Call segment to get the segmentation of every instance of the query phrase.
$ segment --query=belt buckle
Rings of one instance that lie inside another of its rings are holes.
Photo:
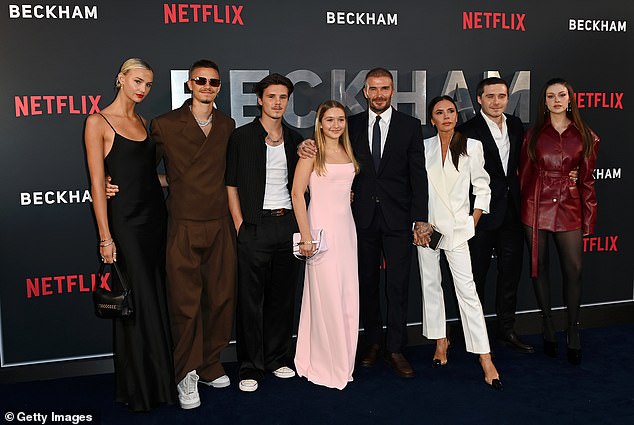
[[[277,209],[271,210],[271,216],[277,217],[285,215],[285,210],[284,208],[281,208]]]

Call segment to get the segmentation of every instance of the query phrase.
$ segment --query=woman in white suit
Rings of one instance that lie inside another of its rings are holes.
[[[423,336],[436,340],[436,349],[432,365],[436,367],[446,365],[449,342],[446,337],[445,311],[440,264],[440,249],[444,249],[451,271],[459,306],[467,351],[478,354],[486,383],[494,389],[502,389],[500,377],[491,359],[489,342],[482,308],[477,294],[472,272],[468,241],[474,235],[476,226],[481,214],[488,212],[490,197],[489,177],[485,170],[482,143],[473,139],[466,139],[455,130],[458,114],[455,102],[448,95],[433,98],[429,106],[430,121],[437,129],[438,135],[424,140],[425,156],[429,190],[429,221],[444,236],[435,250],[427,246],[417,246],[422,288]],[[475,199],[473,212],[470,216],[469,189],[472,185]]]

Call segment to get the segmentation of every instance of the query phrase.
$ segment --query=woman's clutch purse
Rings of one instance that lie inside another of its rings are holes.
[[[436,250],[444,237],[444,235],[437,230],[435,226],[432,226],[432,232],[430,236],[429,248]]]

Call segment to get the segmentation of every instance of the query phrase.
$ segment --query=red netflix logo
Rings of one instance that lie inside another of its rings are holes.
[[[26,278],[26,298],[30,298],[60,294],[92,292],[96,289],[97,285],[110,291],[108,280],[110,276],[110,272],[105,272],[103,276],[95,273],[86,275],[82,274],[72,275],[49,276]]]
[[[102,95],[91,96],[93,95],[83,95],[79,96],[69,95],[37,95],[33,96],[15,96],[15,117],[25,116],[44,115],[79,114],[85,115],[95,113],[101,111],[98,104]]]
[[[465,11],[463,14],[463,30],[484,29],[495,29],[519,31],[525,32],[526,30],[524,22],[526,17],[525,13],[490,12],[475,11]]]
[[[623,92],[577,92],[575,96],[578,108],[617,109],[623,109]]]
[[[618,252],[618,248],[617,243],[619,236],[603,236],[599,237],[583,237],[583,252]]]
[[[188,23],[193,22],[214,23],[245,26],[241,15],[244,5],[224,5],[208,4],[164,3],[164,24]]]

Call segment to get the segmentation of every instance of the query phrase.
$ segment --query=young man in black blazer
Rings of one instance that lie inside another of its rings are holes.
[[[494,250],[497,258],[497,279],[495,308],[497,316],[497,338],[522,352],[534,353],[533,347],[521,341],[514,329],[517,294],[523,259],[524,236],[520,219],[520,190],[517,172],[524,133],[523,125],[520,119],[504,112],[508,103],[508,85],[502,78],[490,77],[480,82],[477,87],[477,100],[482,109],[476,116],[456,129],[466,137],[480,140],[483,146],[486,170],[490,177],[491,199],[489,213],[482,216],[475,230],[475,235],[469,242],[474,278],[478,294],[484,306],[484,299],[486,278]]]
[[[262,114],[250,123],[236,129],[229,140],[226,177],[229,207],[237,235],[238,259],[238,277],[236,339],[239,364],[239,389],[248,392],[255,391],[267,371],[279,378],[295,377],[295,372],[287,366],[292,334],[295,292],[299,262],[292,254],[292,234],[298,231],[290,196],[297,160],[296,149],[302,137],[283,123],[283,116],[294,86],[288,78],[278,74],[270,74],[256,85],[257,98]]]

